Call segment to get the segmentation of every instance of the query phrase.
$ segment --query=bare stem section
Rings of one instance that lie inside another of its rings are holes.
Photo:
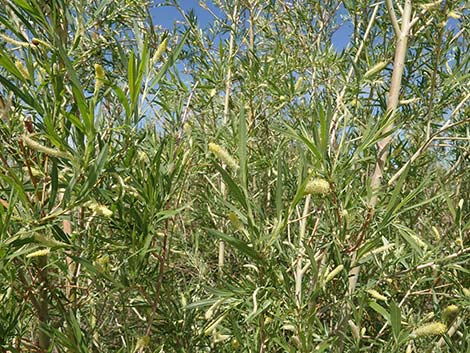
[[[395,53],[394,66],[388,100],[387,110],[387,114],[394,114],[397,107],[398,107],[401,84],[406,56],[409,32],[411,28],[410,24],[412,7],[411,0],[406,0],[403,13],[401,29],[397,39],[397,45]],[[383,174],[384,167],[388,156],[388,147],[392,139],[392,135],[389,135],[378,142],[378,158],[376,161],[374,173],[373,173],[370,186],[373,191],[373,195],[369,204],[372,209],[374,209],[377,203],[377,191],[380,186]],[[389,132],[394,128],[390,124],[384,131],[385,134]],[[393,8],[389,9],[393,14]]]
[[[302,280],[304,272],[303,263],[303,258],[305,254],[304,240],[306,229],[307,219],[310,206],[311,196],[309,194],[306,198],[303,212],[302,217],[299,224],[299,241],[298,248],[297,261],[295,275],[295,296],[296,304],[297,308],[300,308],[302,304],[302,299],[301,295],[302,291]]]
[[[230,117],[230,98],[232,90],[232,61],[234,56],[235,34],[236,29],[236,25],[238,18],[238,7],[239,6],[235,5],[233,10],[231,30],[229,40],[229,61],[227,71],[225,86],[224,108],[223,113],[223,123],[225,126],[228,122]],[[225,259],[225,246],[224,241],[220,240],[218,248],[218,263],[219,273],[221,274],[223,270]],[[221,191],[224,196],[226,193],[225,185],[223,181],[221,181]]]
[[[397,34],[397,44],[395,54],[393,70],[390,89],[388,99],[387,110],[386,114],[393,115],[398,107],[401,86],[407,50],[409,33],[411,28],[411,20],[412,4],[411,0],[405,0],[401,24],[401,28]],[[373,174],[371,178],[370,185],[372,192],[372,196],[369,202],[369,207],[373,214],[378,201],[378,191],[380,187],[383,175],[384,168],[388,157],[388,149],[393,137],[389,134],[377,143],[378,149],[378,154]],[[352,267],[350,274],[349,287],[349,292],[353,293],[355,289],[359,275],[360,267]],[[390,12],[391,21],[395,29],[397,26],[397,22],[394,10],[390,3],[387,10]],[[384,130],[384,134],[389,133],[394,127],[390,124]],[[355,253],[352,257],[355,258]]]
[[[48,264],[47,256],[42,256],[38,258],[38,269],[39,273],[38,275],[39,283],[38,281],[39,289],[38,287],[37,312],[38,322],[40,327],[37,334],[38,346],[41,350],[45,352],[49,349],[50,345],[50,338],[48,333],[44,329],[48,327],[49,321],[49,309],[48,286],[47,264]]]

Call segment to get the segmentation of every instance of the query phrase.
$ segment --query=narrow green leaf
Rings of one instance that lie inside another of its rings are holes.
[[[394,210],[395,210],[397,205],[399,202],[399,196],[401,195],[401,191],[409,170],[409,166],[402,175],[401,175],[396,184],[391,197],[388,203],[387,209],[386,209],[384,218],[383,219],[380,227],[386,226],[392,215]]]
[[[48,204],[48,208],[51,210],[54,208],[57,194],[59,188],[58,175],[58,170],[57,161],[54,157],[52,160],[51,172],[50,174],[51,180],[51,184],[50,195]]]
[[[243,207],[247,212],[248,210],[248,206],[247,201],[245,195],[225,169],[223,169],[220,165],[216,163],[215,166],[216,168],[222,176],[222,177],[229,188],[229,190],[231,194]]]
[[[298,134],[295,130],[286,124],[285,126],[286,130],[287,131],[281,131],[287,136],[293,138],[299,141],[304,143],[307,148],[314,156],[318,161],[322,162],[323,158],[320,152],[313,142],[307,137],[302,134]]]
[[[247,139],[246,122],[246,118],[244,108],[242,105],[240,112],[239,119],[239,146],[238,146],[240,169],[240,173],[242,186],[246,191],[247,187]]]
[[[390,302],[390,316],[391,324],[393,335],[396,341],[397,341],[400,334],[401,328],[401,311],[399,307],[395,301]]]
[[[369,304],[370,307],[375,311],[385,318],[386,321],[390,322],[391,320],[390,314],[386,309],[376,302],[374,301],[370,301]]]
[[[71,82],[72,87],[72,91],[82,119],[86,128],[88,136],[93,136],[95,132],[94,121],[94,117],[93,112],[90,114],[84,91],[79,79],[78,74],[68,56],[65,50],[61,44],[58,47],[60,56],[64,64]]]
[[[109,147],[106,143],[101,149],[99,154],[91,170],[88,175],[86,180],[80,193],[80,198],[86,197],[86,195],[96,183],[100,175],[107,160],[107,156]]]
[[[235,248],[243,254],[257,261],[262,261],[262,257],[258,252],[243,241],[239,239],[230,236],[218,231],[210,229],[207,229],[208,233],[213,236],[224,241],[229,244]]]
[[[283,211],[282,197],[283,191],[283,175],[282,160],[279,156],[277,159],[277,169],[276,184],[276,188],[275,201],[277,218],[279,219]]]
[[[159,83],[162,78],[166,73],[170,67],[174,64],[182,49],[188,37],[190,32],[189,33],[189,29],[183,36],[177,46],[172,52],[169,58],[168,59],[160,69],[158,73],[152,81],[150,86],[153,86]]]

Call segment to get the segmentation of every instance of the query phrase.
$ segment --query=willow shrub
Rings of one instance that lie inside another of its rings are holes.
[[[1,149],[0,154],[0,268],[1,278],[0,345],[4,351],[113,352],[341,352],[373,351],[378,352],[460,352],[468,350],[468,238],[470,234],[468,159],[469,86],[468,7],[464,1],[379,3],[360,1],[331,2],[217,1],[200,4],[212,21],[205,29],[176,2],[169,3],[182,13],[183,19],[170,34],[153,25],[149,2],[9,1],[0,10]],[[340,26],[353,27],[348,47],[338,50],[332,38]]]

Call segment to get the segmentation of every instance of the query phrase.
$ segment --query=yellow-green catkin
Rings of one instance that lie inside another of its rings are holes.
[[[320,178],[315,178],[310,181],[307,184],[304,191],[305,194],[328,194],[330,191],[330,185],[327,180]]]
[[[229,167],[234,170],[237,170],[239,167],[237,161],[224,149],[219,145],[214,143],[209,143],[208,146],[210,151],[213,153],[223,162]]]
[[[448,305],[442,312],[442,319],[444,322],[449,323],[453,322],[455,320],[459,313],[459,309],[457,305]]]
[[[463,288],[462,291],[465,297],[470,298],[470,289],[466,288]]]
[[[350,327],[354,338],[358,340],[361,338],[361,333],[358,327],[352,320],[348,320],[348,323]]]
[[[37,38],[32,38],[31,43],[32,44],[37,47],[38,46],[40,45],[43,46],[50,48],[51,46],[49,44],[42,40]]]
[[[113,213],[110,209],[103,205],[98,203],[95,201],[90,201],[84,204],[87,207],[96,214],[99,215],[107,217],[109,217],[113,215]]]
[[[301,75],[296,82],[294,87],[294,91],[297,92],[299,91],[302,86],[303,81],[303,77]]]
[[[44,246],[50,247],[51,248],[56,247],[60,247],[67,246],[67,244],[48,237],[38,233],[36,233],[33,238],[35,242],[36,242]]]
[[[137,342],[137,348],[143,348],[149,345],[150,341],[150,337],[146,335],[141,337],[140,337]]]
[[[400,106],[401,105],[405,105],[414,103],[420,100],[419,99],[419,98],[414,97],[416,98],[404,99],[399,101]]]
[[[243,228],[243,224],[242,223],[235,212],[230,212],[228,215],[229,218],[234,227],[238,230],[240,230]]]
[[[152,61],[154,64],[159,61],[159,60],[163,54],[166,50],[168,43],[169,39],[167,36],[158,47],[152,59]]]
[[[447,330],[447,326],[441,322],[433,322],[426,324],[419,327],[412,332],[411,336],[414,337],[437,336],[439,336],[444,334]]]
[[[356,98],[355,98],[353,99],[352,99],[350,103],[352,107],[362,107],[362,104],[359,102],[361,101]]]
[[[35,251],[27,255],[26,254],[26,258],[30,258],[37,257],[46,256],[50,253],[50,249],[46,248],[48,249],[43,249]]]
[[[6,42],[11,44],[15,46],[28,47],[31,45],[27,42],[19,41],[12,38],[8,36],[3,33],[0,33],[0,38],[4,40]]]
[[[338,266],[330,272],[328,274],[325,279],[324,284],[325,285],[338,275],[344,268],[344,266],[342,265],[340,265]]]
[[[206,320],[209,320],[213,317],[214,313],[221,304],[224,301],[222,300],[218,300],[205,312],[204,316]]]
[[[15,65],[18,70],[21,74],[26,80],[29,80],[30,78],[29,72],[22,62],[21,60],[16,60],[15,63]]]
[[[387,301],[388,299],[387,297],[383,295],[379,292],[373,289],[371,289],[367,290],[368,295],[369,294],[375,299],[382,301]]]
[[[364,74],[364,78],[368,78],[375,75],[376,74],[383,70],[388,64],[388,62],[387,61],[383,61],[378,63],[371,68]]]
[[[458,20],[461,18],[461,14],[457,12],[453,11],[451,11],[448,13],[448,17]]]
[[[388,252],[389,250],[395,246],[395,244],[394,243],[391,243],[387,244],[372,250],[366,253],[362,256],[361,255],[361,259],[365,259],[370,256],[375,256],[384,252]]]
[[[96,212],[96,214],[101,215],[107,217],[109,217],[114,213],[105,206],[103,205],[99,205],[94,208],[94,212]]]
[[[103,86],[103,82],[106,76],[105,71],[102,65],[96,63],[95,65],[94,63],[95,77],[95,92],[99,91],[99,89]]]
[[[224,314],[210,324],[204,331],[204,335],[209,335],[213,332],[214,332],[217,327],[225,318],[227,314]]]
[[[101,272],[103,272],[109,269],[110,260],[108,255],[104,255],[96,259],[96,264],[98,268]]]
[[[420,5],[422,9],[426,10],[427,11],[436,9],[440,7],[442,2],[442,0],[438,0],[431,3],[427,3],[423,4]]]
[[[225,335],[220,333],[216,331],[215,330],[212,334],[212,342],[214,343],[218,343],[223,342],[231,338],[231,336],[229,335]]]
[[[59,158],[63,157],[64,158],[68,158],[69,156],[67,153],[51,148],[42,145],[28,136],[26,135],[22,135],[22,141],[29,147],[33,149],[46,154],[50,156]]]
[[[231,345],[233,349],[237,349],[241,346],[240,345],[239,341],[235,338],[233,338],[231,342]]]
[[[44,175],[40,169],[36,168],[31,166],[28,170],[28,167],[23,167],[24,172],[28,173],[30,169],[31,172],[31,175],[34,177],[40,177],[44,176]]]

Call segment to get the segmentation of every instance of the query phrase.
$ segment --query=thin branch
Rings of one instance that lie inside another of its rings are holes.
[[[451,337],[457,332],[458,328],[462,325],[463,321],[463,319],[462,318],[458,318],[452,325],[448,330],[447,333],[448,336]],[[437,348],[440,348],[444,346],[446,342],[444,338],[443,337],[436,343]]]
[[[238,7],[239,6],[235,5],[231,19],[232,23],[230,32],[229,45],[229,57],[227,71],[226,81],[224,102],[223,119],[223,125],[226,125],[228,123],[230,116],[230,99],[232,88],[232,61],[234,57],[235,53],[234,47],[235,43],[236,24],[238,20]],[[218,247],[218,263],[219,275],[222,276],[225,259],[225,244],[223,240],[220,240]],[[224,182],[221,180],[220,187],[222,193],[226,199],[226,191]]]
[[[412,7],[411,0],[405,0],[405,5],[403,13],[400,34],[397,39],[393,69],[387,107],[387,114],[393,114],[398,107],[401,84],[404,69],[406,54],[408,46],[408,39],[410,27],[409,25],[411,18]],[[373,216],[378,200],[378,192],[380,188],[384,170],[388,155],[388,147],[392,140],[392,134],[389,134],[377,143],[378,147],[378,156],[375,164],[375,168],[370,183],[370,187],[372,191],[372,196],[369,202],[369,208],[371,212],[370,217]],[[352,294],[355,290],[359,276],[360,266],[356,266],[350,270],[349,277],[349,294]],[[384,134],[388,133],[393,129],[393,125],[391,124],[384,129]],[[352,255],[354,261],[357,255],[355,250]],[[359,246],[362,239],[360,239]]]
[[[401,32],[398,21],[396,17],[395,10],[394,11],[392,0],[386,0],[386,4],[392,24],[395,34],[397,37],[399,36]]]
[[[393,274],[393,277],[398,276],[404,275],[408,273],[413,272],[431,267],[432,267],[438,264],[458,257],[464,254],[470,253],[470,247],[469,247],[456,252],[451,254],[443,258],[432,261],[402,271],[394,275]],[[392,276],[389,276],[390,279]]]
[[[413,27],[426,12],[429,12],[429,8],[424,7],[417,16],[416,14],[413,19],[410,23],[410,27]],[[440,5],[436,3],[442,2],[443,1],[438,1],[434,4],[436,5]]]
[[[303,244],[306,227],[307,216],[310,207],[311,195],[308,195],[306,198],[302,218],[299,225],[299,239],[298,248],[297,263],[295,275],[295,299],[297,307],[300,308],[302,304],[301,298],[302,290],[302,283],[303,273],[302,269],[303,265],[303,261],[302,260],[304,255],[305,249]]]
[[[401,84],[403,74],[410,27],[409,25],[412,11],[411,0],[406,0],[402,21],[402,26],[400,35],[398,39],[397,46],[395,54],[394,67],[391,80],[391,84],[387,109],[388,113],[393,114],[398,107]],[[370,207],[374,209],[378,200],[378,189],[380,186],[386,161],[388,156],[388,147],[392,139],[392,134],[390,134],[386,137],[378,142],[378,159],[377,159],[374,172],[372,176],[370,186],[372,190],[373,194],[370,201]],[[385,129],[384,134],[389,133],[394,126],[390,125]]]
[[[379,8],[379,4],[376,4],[363,37],[362,41],[355,56],[353,61],[354,65],[351,66],[347,75],[345,84],[337,99],[336,108],[335,112],[332,118],[330,131],[331,141],[332,147],[336,141],[336,130],[338,126],[341,119],[339,115],[339,110],[340,106],[344,105],[343,101],[347,88],[347,84],[350,80],[354,71],[354,67],[358,62],[366,43],[368,37],[375,21],[376,16]],[[337,155],[335,159],[337,159],[339,155]]]
[[[400,176],[406,169],[410,165],[424,153],[432,142],[435,139],[443,132],[453,127],[464,124],[470,122],[470,118],[451,124],[447,123],[440,129],[435,133],[424,143],[402,167],[397,173],[395,173],[388,183],[388,186],[392,185]]]

